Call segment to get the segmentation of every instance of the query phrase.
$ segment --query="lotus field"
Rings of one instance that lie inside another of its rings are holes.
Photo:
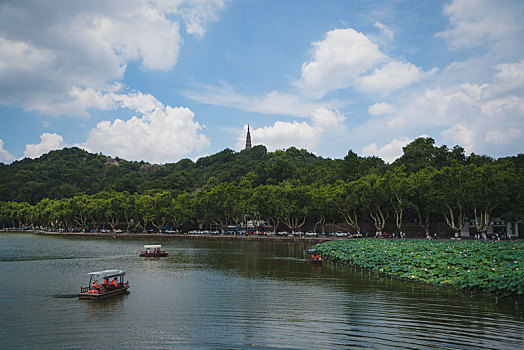
[[[368,239],[357,240],[337,240],[318,244],[314,247],[321,250],[324,257],[331,260],[372,269],[381,273],[401,278],[435,284],[449,285],[459,288],[474,290],[507,296],[524,294],[524,243],[512,241],[496,242],[472,241],[421,241],[409,240],[403,241]]]

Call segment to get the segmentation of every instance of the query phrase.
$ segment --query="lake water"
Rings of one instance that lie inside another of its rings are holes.
[[[460,293],[453,290],[389,279],[358,269],[348,268],[329,263],[319,266],[304,262],[304,250],[308,247],[300,243],[267,241],[190,240],[184,239],[162,240],[108,239],[53,237],[25,234],[0,233],[0,349],[98,349],[118,347],[156,349],[182,348],[245,349],[264,349],[269,348],[292,349],[319,348],[414,349],[431,348],[472,349],[524,349],[524,304],[516,308],[514,303]],[[78,290],[89,281],[86,273],[105,269],[125,269],[131,286],[129,294],[111,299],[95,301],[77,299]],[[166,259],[139,258],[138,254],[144,244],[161,243],[169,254]]]

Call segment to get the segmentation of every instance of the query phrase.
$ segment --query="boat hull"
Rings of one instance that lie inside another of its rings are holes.
[[[156,253],[151,253],[141,252],[139,256],[142,257],[164,257],[168,256],[168,253],[164,252]]]
[[[323,260],[322,262],[322,259],[306,258],[306,261],[313,264],[322,264]]]
[[[108,298],[117,296],[128,293],[129,286],[128,285],[121,288],[116,289],[112,290],[108,290],[104,292],[100,293],[93,293],[87,292],[81,293],[78,295],[79,299],[88,299],[95,300]]]

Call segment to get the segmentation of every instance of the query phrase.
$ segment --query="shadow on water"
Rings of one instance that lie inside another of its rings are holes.
[[[95,313],[98,314],[101,312],[105,313],[108,312],[113,312],[122,307],[129,293],[118,296],[104,299],[97,300],[79,299],[79,303],[87,304],[88,310],[91,314]]]
[[[54,298],[60,299],[77,298],[78,296],[78,294],[59,294],[51,296]]]

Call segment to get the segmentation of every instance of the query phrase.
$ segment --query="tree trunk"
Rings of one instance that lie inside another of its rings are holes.
[[[455,233],[456,238],[461,236],[461,231],[465,223],[465,218],[462,211],[462,206],[458,204],[458,212],[456,216],[453,210],[450,206],[447,206],[448,210],[448,214],[444,213],[445,220],[448,225]]]
[[[360,234],[361,230],[358,222],[358,218],[356,213],[354,210],[351,216],[351,213],[346,212],[344,215],[344,218],[346,222],[349,226],[354,228],[357,232],[357,234]]]
[[[419,209],[417,207],[417,212],[419,220],[419,226],[423,228],[426,238],[428,238],[430,237],[429,226],[429,214],[427,211],[424,220],[422,220],[422,216]]]
[[[476,230],[477,229],[484,239],[485,238],[487,237],[486,233],[489,227],[490,221],[490,214],[488,209],[485,209],[480,211],[480,215],[478,215],[477,207],[475,205],[474,209],[475,223]]]
[[[374,225],[376,229],[378,234],[381,235],[386,223],[386,219],[383,214],[382,211],[379,206],[376,206],[377,210],[375,214],[372,210],[370,213],[371,218],[373,219]]]
[[[302,220],[300,218],[293,216],[290,217],[285,219],[283,219],[284,224],[290,229],[294,232],[294,230],[299,228],[303,226],[306,220],[305,216]]]

